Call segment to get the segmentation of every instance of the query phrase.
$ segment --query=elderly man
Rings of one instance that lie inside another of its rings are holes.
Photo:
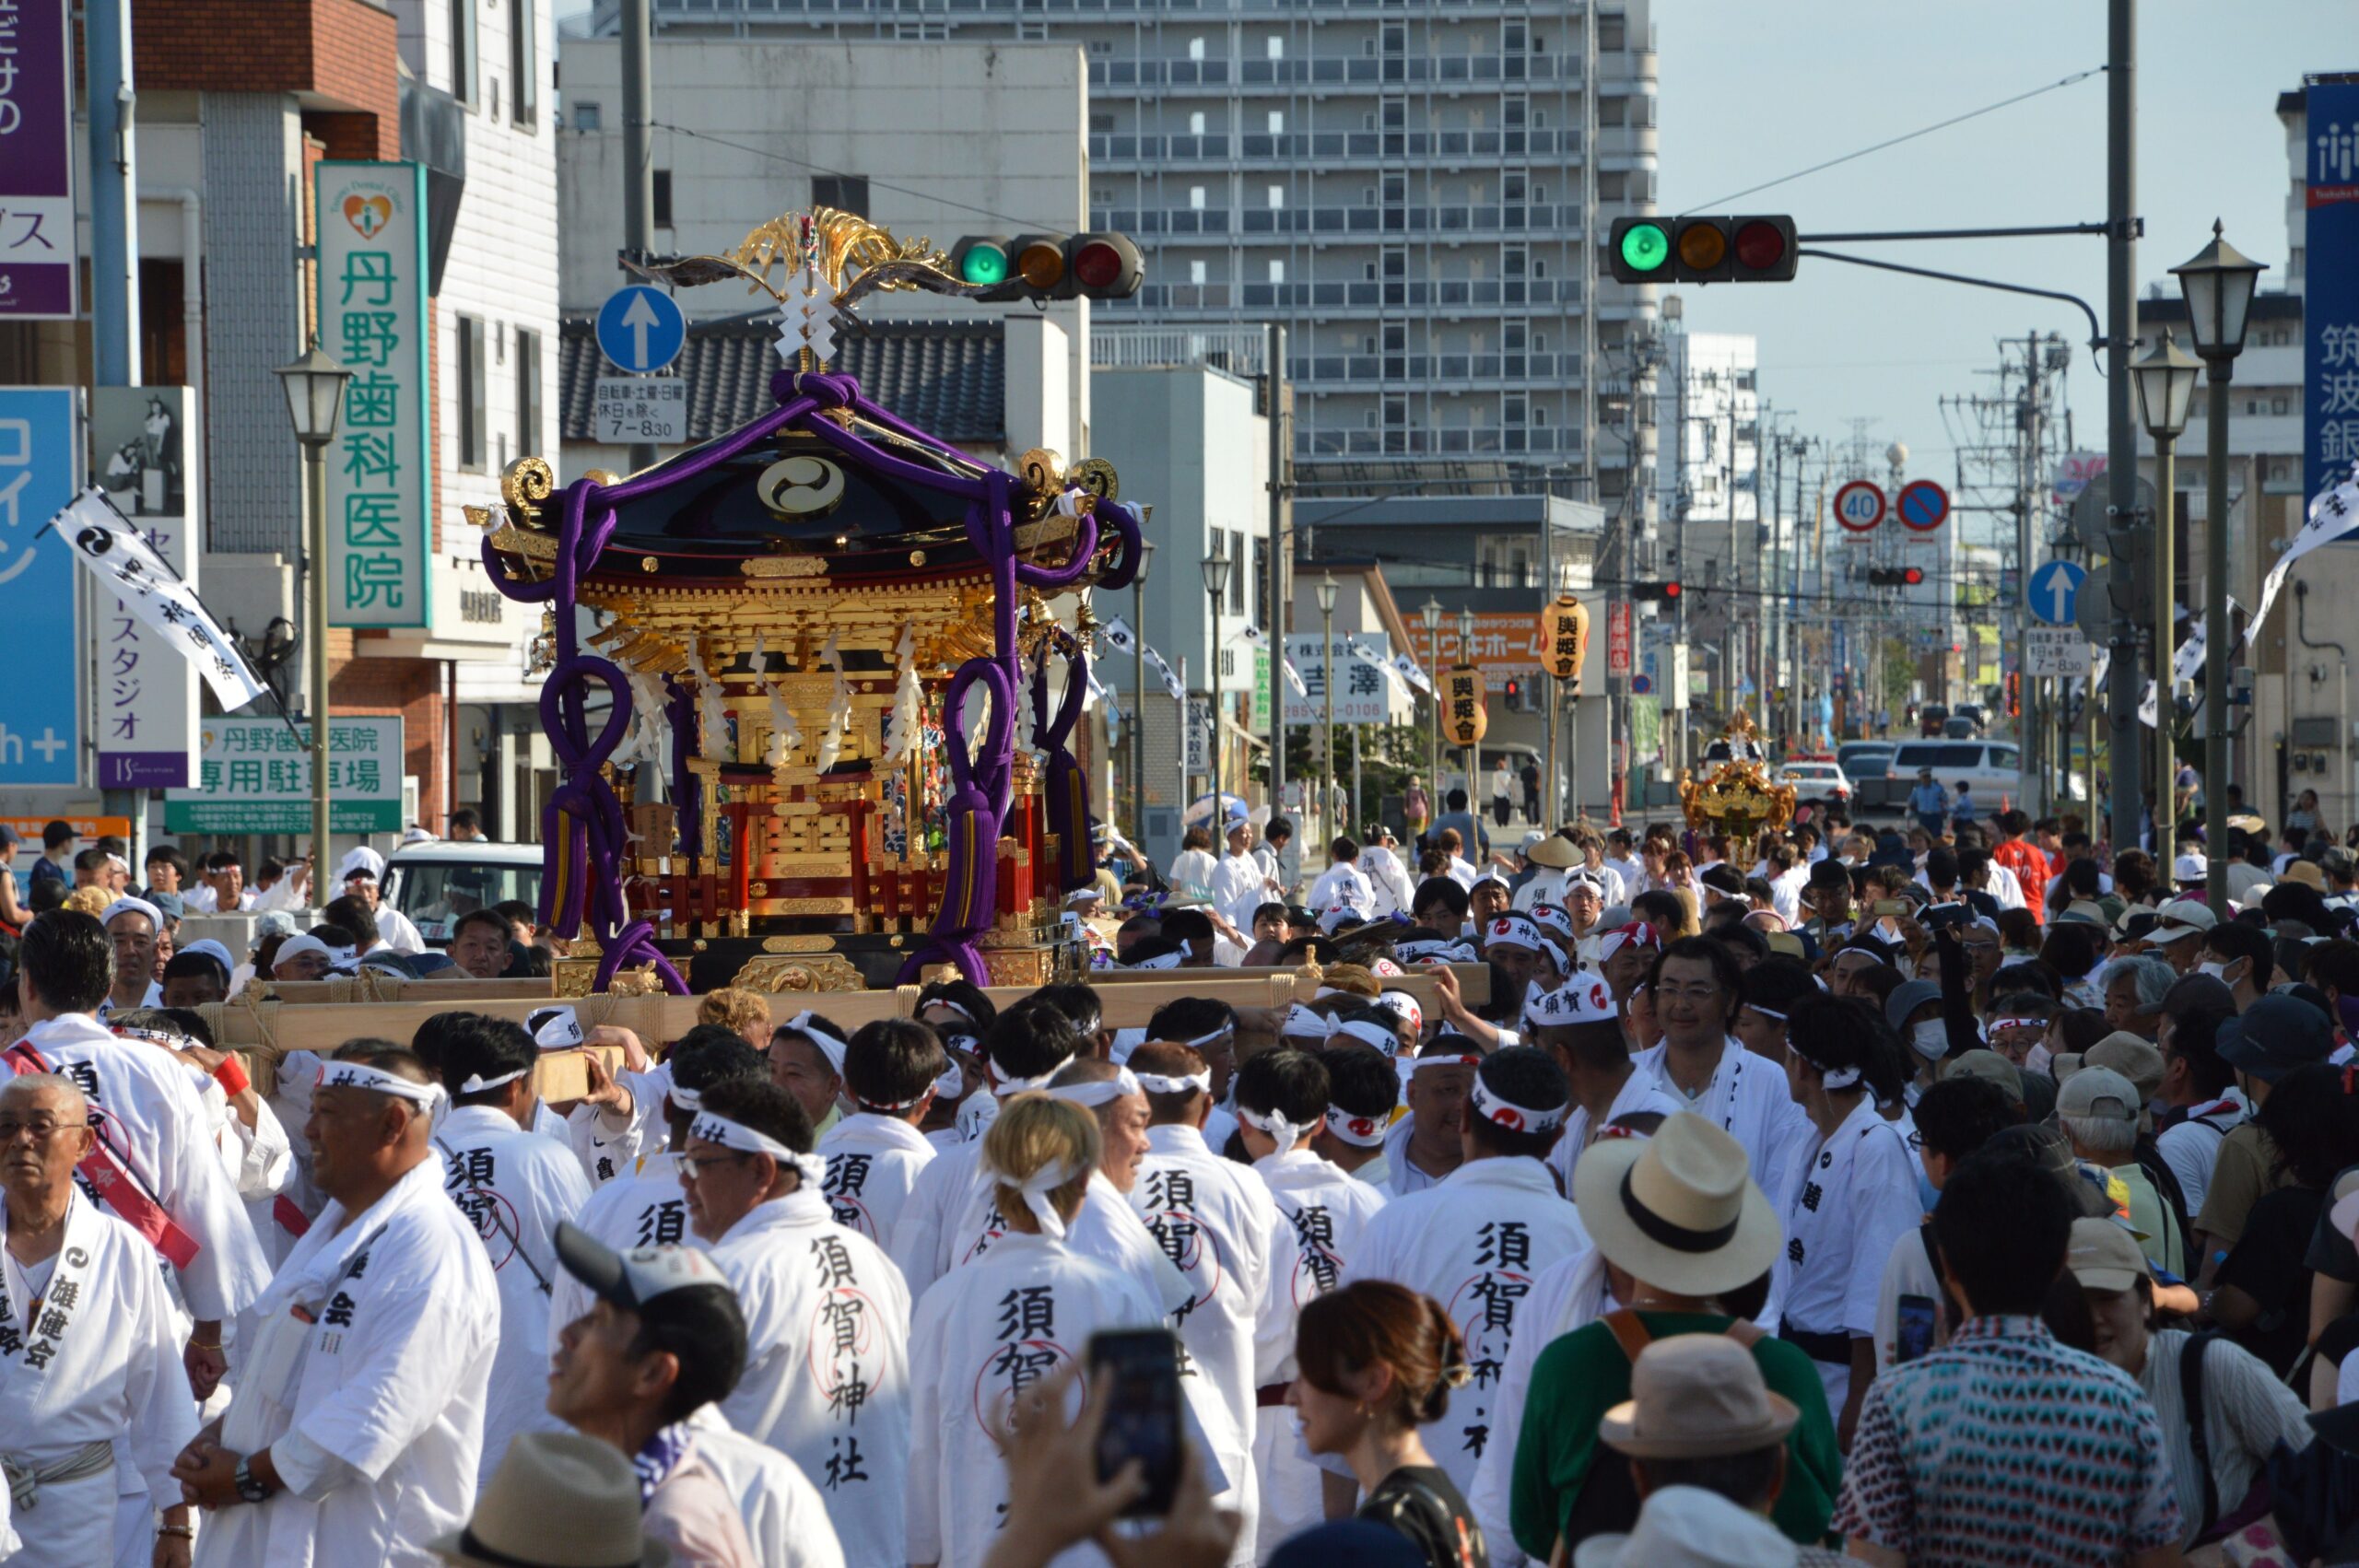
[[[511,927],[506,918],[491,908],[478,908],[460,917],[453,929],[447,951],[453,963],[449,977],[487,979],[501,977],[510,959]]]
[[[236,851],[219,850],[206,857],[201,884],[183,893],[184,907],[191,913],[228,913],[254,907],[257,895],[245,888],[242,863]]]
[[[13,1521],[24,1548],[6,1561],[29,1568],[101,1568],[122,1558],[173,1568],[189,1563],[193,1531],[171,1472],[173,1458],[196,1432],[196,1411],[180,1360],[174,1306],[146,1239],[77,1191],[73,1174],[97,1145],[87,1100],[70,1078],[30,1072],[0,1087],[0,1216],[6,1242],[0,1255],[0,1463],[19,1496]],[[160,1528],[148,1523],[147,1508],[118,1509],[118,1465],[143,1476],[151,1497],[169,1504]]]
[[[100,1004],[96,1013],[101,1020],[117,1011],[162,1005],[161,989],[155,977],[157,946],[164,918],[153,904],[140,898],[122,897],[111,904],[100,917],[114,955],[113,975],[107,998]]]
[[[2107,968],[2105,987],[2105,1012],[2109,1030],[2127,1031],[2151,1042],[2158,1036],[2162,1002],[2179,975],[2172,963],[2147,954],[2114,960]]]
[[[208,1568],[347,1562],[433,1568],[429,1540],[464,1524],[472,1504],[501,1305],[491,1265],[471,1223],[443,1192],[443,1164],[433,1157],[429,1120],[441,1094],[414,1053],[383,1041],[352,1041],[323,1067],[305,1129],[316,1187],[330,1199],[238,1328],[244,1366],[229,1410],[183,1451],[175,1468],[184,1499],[210,1512],[196,1560]]]
[[[1254,912],[1268,895],[1269,882],[1252,851],[1255,833],[1249,819],[1238,817],[1226,825],[1225,849],[1210,878],[1209,894],[1215,910],[1239,930],[1250,930]]]

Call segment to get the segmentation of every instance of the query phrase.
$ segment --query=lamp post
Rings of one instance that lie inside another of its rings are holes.
[[[1333,637],[1332,625],[1339,587],[1331,573],[1325,573],[1315,590],[1321,615],[1324,700],[1325,707],[1322,748],[1324,766],[1322,805],[1321,819],[1331,838],[1334,836],[1332,807],[1335,787],[1334,689],[1332,650]]]
[[[2156,587],[2153,664],[2156,686],[2155,855],[2165,862],[2173,854],[2168,834],[2176,825],[2175,802],[2176,759],[2171,735],[2171,689],[2175,601],[2172,584],[2174,573],[2175,446],[2187,423],[2201,362],[2179,348],[2167,330],[2159,344],[2130,364],[2131,380],[2142,421],[2155,443],[2157,512],[2152,554]]]
[[[1428,656],[1427,668],[1434,710],[1430,752],[1430,791],[1428,830],[1444,807],[1446,794],[1440,771],[1440,756],[1442,713],[1442,674],[1438,653],[1438,633],[1444,611],[1438,601],[1429,596],[1419,611],[1422,623],[1428,635]]]
[[[1210,637],[1208,685],[1213,732],[1209,740],[1208,752],[1214,823],[1217,827],[1224,816],[1220,796],[1220,756],[1222,743],[1222,672],[1221,601],[1228,587],[1232,563],[1216,538],[1214,553],[1202,561],[1202,579],[1210,602]]]
[[[1152,541],[1142,541],[1140,561],[1133,579],[1133,708],[1131,730],[1132,771],[1131,789],[1133,810],[1131,830],[1143,844],[1145,840],[1144,823],[1144,588],[1147,579],[1156,545]]]
[[[2215,219],[2212,242],[2190,261],[2172,269],[2185,294],[2196,354],[2206,363],[2208,390],[2207,421],[2204,712],[2204,782],[2208,905],[2217,912],[2227,908],[2226,806],[2227,741],[2226,677],[2230,639],[2226,608],[2228,390],[2235,360],[2243,349],[2249,309],[2263,265],[2242,255],[2224,240],[2222,225]]]
[[[314,335],[301,359],[278,369],[298,440],[303,448],[306,472],[309,621],[304,635],[310,639],[310,712],[313,795],[312,889],[315,896],[323,890],[328,873],[331,812],[329,754],[329,681],[327,649],[329,559],[324,451],[334,439],[350,372],[322,351]]]
[[[1458,627],[1461,638],[1461,662],[1471,666],[1474,663],[1473,645],[1476,624],[1475,613],[1470,608],[1461,608],[1458,619]],[[1477,748],[1471,744],[1465,748],[1466,754],[1465,765],[1470,817],[1479,818],[1482,808],[1477,798]]]

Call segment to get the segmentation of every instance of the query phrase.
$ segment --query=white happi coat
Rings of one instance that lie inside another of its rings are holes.
[[[898,1270],[874,1243],[833,1221],[823,1194],[806,1189],[757,1204],[711,1246],[710,1254],[735,1290],[746,1322],[748,1354],[745,1374],[721,1409],[735,1430],[786,1453],[820,1491],[849,1562],[891,1564],[909,1561],[904,1551],[910,1417],[910,1300]]]
[[[1174,1311],[1192,1297],[1194,1292],[1143,1222],[1130,1201],[1100,1171],[1092,1173],[1081,1208],[1069,1228],[1066,1243],[1076,1255],[1095,1258],[1133,1278],[1149,1299],[1163,1303],[1167,1311]],[[949,1152],[926,1169],[926,1176],[958,1159],[965,1171],[960,1202],[954,1211],[955,1222],[942,1233],[935,1278],[978,1258],[1009,1232],[995,1201],[995,1187],[979,1175],[980,1144]]]
[[[1003,1452],[1008,1401],[1020,1389],[1086,1356],[1089,1338],[1099,1330],[1154,1328],[1165,1323],[1164,1314],[1132,1279],[1042,1235],[1011,1232],[973,1262],[950,1271],[920,1300],[910,1343],[911,1394],[907,1562],[971,1568],[989,1551],[1004,1522],[1008,1493]],[[1198,1443],[1209,1489],[1218,1495],[1228,1480],[1202,1433],[1227,1419],[1203,1378],[1182,1378],[1191,1438]],[[1106,1562],[1097,1547],[1082,1544],[1054,1559],[1061,1568]]]
[[[206,1516],[194,1556],[199,1568],[337,1568],[358,1562],[384,1568],[439,1568],[425,1543],[462,1525],[473,1507],[489,1378],[499,1337],[501,1297],[482,1242],[443,1190],[443,1164],[430,1153],[372,1206],[346,1222],[342,1205],[331,1200],[238,1327],[243,1356],[220,1441],[238,1454],[266,1448],[288,1487],[262,1504],[229,1507]]]
[[[602,1185],[632,1167],[646,1142],[647,1119],[637,1108],[646,1103],[635,1094],[634,1114],[624,1117],[613,1117],[602,1107],[581,1103],[562,1117],[545,1101],[535,1101],[530,1130],[572,1151],[591,1186]]]
[[[1210,896],[1217,912],[1239,931],[1250,933],[1254,916],[1262,903],[1269,901],[1262,868],[1250,852],[1244,855],[1224,854],[1217,862],[1209,884]]]
[[[80,1085],[110,1149],[170,1216],[198,1244],[198,1252],[176,1277],[190,1315],[200,1321],[227,1321],[258,1299],[271,1274],[203,1105],[201,1075],[156,1046],[119,1038],[88,1014],[66,1014],[32,1025],[24,1037],[56,1071]]]
[[[1541,1354],[1554,1340],[1619,1307],[1613,1296],[1602,1254],[1591,1246],[1540,1271],[1519,1312],[1519,1320],[1494,1401],[1491,1420],[1499,1440],[1487,1444],[1466,1500],[1489,1545],[1493,1568],[1517,1568],[1531,1561],[1518,1547],[1511,1529],[1511,1494],[1515,1453],[1520,1436],[1532,1371]]]
[[[898,1220],[923,1169],[936,1158],[936,1148],[908,1121],[870,1112],[857,1112],[841,1119],[816,1145],[816,1153],[828,1160],[828,1173],[823,1187],[837,1222],[882,1246],[889,1246]]]
[[[1788,1241],[1776,1267],[1774,1287],[1786,1323],[1796,1329],[1850,1337],[1873,1337],[1883,1276],[1898,1241],[1920,1223],[1923,1213],[1916,1176],[1919,1167],[1901,1128],[1880,1116],[1872,1095],[1865,1095],[1830,1136],[1804,1145],[1789,1173],[1780,1208]],[[1850,1382],[1850,1365],[1813,1360],[1834,1414],[1840,1417]]]
[[[1308,1302],[1335,1287],[1367,1223],[1383,1206],[1387,1195],[1306,1148],[1257,1160],[1254,1166],[1295,1236],[1295,1260],[1288,1276],[1274,1281],[1289,1322]],[[1254,1467],[1260,1485],[1260,1513],[1255,1542],[1257,1556],[1264,1561],[1280,1542],[1324,1519],[1320,1473],[1300,1445],[1298,1414],[1291,1406],[1260,1404],[1252,1433]],[[1297,1372],[1290,1344],[1277,1368],[1262,1376],[1265,1385],[1291,1382]]]
[[[1382,1180],[1386,1192],[1396,1198],[1430,1189],[1442,1179],[1429,1175],[1414,1164],[1408,1157],[1408,1144],[1414,1129],[1414,1113],[1401,1116],[1386,1132],[1382,1148],[1385,1171]],[[1363,1175],[1362,1180],[1374,1179]]]
[[[1243,1525],[1237,1546],[1241,1558],[1250,1561],[1254,1548],[1259,1490],[1250,1457],[1259,1386],[1274,1381],[1292,1352],[1296,1315],[1290,1289],[1297,1262],[1295,1233],[1259,1175],[1212,1153],[1197,1128],[1170,1124],[1152,1126],[1130,1199],[1151,1235],[1189,1281],[1190,1298],[1169,1315],[1190,1363],[1215,1389],[1228,1415],[1230,1446],[1220,1452],[1223,1467],[1238,1479]]]
[[[749,1539],[763,1568],[845,1568],[846,1559],[820,1493],[794,1463],[774,1448],[734,1431],[716,1406],[707,1403],[687,1419],[695,1431],[696,1452],[736,1501]]]
[[[920,1168],[896,1221],[886,1247],[903,1277],[913,1300],[922,1297],[928,1288],[952,1266],[953,1233],[980,1187],[976,1169],[981,1153],[979,1139],[936,1145],[936,1157]]]
[[[1445,1417],[1422,1428],[1425,1445],[1462,1492],[1471,1490],[1478,1462],[1492,1440],[1513,1444],[1513,1434],[1491,1432],[1491,1410],[1514,1339],[1517,1314],[1539,1272],[1590,1246],[1587,1232],[1539,1159],[1495,1157],[1470,1161],[1433,1188],[1392,1200],[1368,1223],[1344,1270],[1344,1281],[1381,1278],[1422,1293],[1441,1304],[1461,1330],[1473,1378],[1451,1395]]]
[[[157,1497],[179,1501],[171,1463],[198,1430],[197,1412],[182,1363],[181,1331],[158,1256],[147,1240],[76,1190],[70,1197],[63,1240],[38,1293],[18,1260],[0,1247],[0,1454],[34,1469],[68,1458],[92,1442],[115,1444],[116,1462],[77,1480],[42,1484],[31,1506],[16,1511],[13,1523],[23,1541],[21,1555],[0,1554],[14,1568],[100,1568],[117,1560],[118,1472],[126,1470]],[[6,1234],[6,1198],[0,1194],[0,1234]],[[133,1542],[145,1559],[153,1539]]]
[[[1608,1124],[1627,1114],[1654,1113],[1667,1117],[1687,1108],[1684,1097],[1664,1087],[1654,1073],[1640,1070],[1631,1071],[1609,1106],[1604,1121]],[[1599,1129],[1591,1126],[1589,1111],[1576,1103],[1572,1107],[1563,1132],[1547,1161],[1559,1178],[1564,1192],[1570,1197],[1574,1167]]]
[[[640,1162],[636,1170],[597,1188],[571,1221],[604,1246],[620,1252],[654,1246],[675,1245],[706,1250],[707,1244],[690,1229],[677,1154],[661,1152]],[[591,1310],[595,1297],[572,1273],[559,1268],[554,1276],[547,1309],[547,1350],[552,1356],[564,1328]]]
[[[1692,1099],[1669,1078],[1665,1066],[1668,1045],[1659,1044],[1632,1058],[1640,1074],[1651,1075],[1666,1098],[1680,1108],[1702,1116],[1732,1135],[1747,1153],[1754,1181],[1773,1202],[1782,1190],[1785,1173],[1815,1132],[1799,1106],[1793,1102],[1784,1071],[1778,1065],[1750,1052],[1733,1036],[1729,1036],[1712,1080]]]
[[[507,1113],[490,1106],[454,1107],[433,1135],[434,1149],[443,1164],[443,1190],[473,1224],[495,1274],[501,1304],[499,1344],[489,1386],[477,1486],[487,1480],[515,1435],[524,1431],[561,1431],[561,1423],[546,1411],[552,1292],[560,1269],[555,1258],[554,1235],[557,1223],[574,1218],[592,1196],[589,1183],[570,1151],[537,1132],[525,1130]]]

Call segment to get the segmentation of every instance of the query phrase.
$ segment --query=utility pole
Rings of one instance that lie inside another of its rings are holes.
[[[95,385],[126,387],[140,384],[140,334],[136,280],[138,255],[131,0],[88,0],[84,6],[88,192],[91,229],[90,310]],[[103,789],[103,810],[132,819],[131,855],[144,854],[147,793],[145,789]],[[72,224],[68,216],[65,250],[71,260]]]
[[[1291,507],[1292,400],[1286,378],[1286,327],[1273,322],[1266,325],[1264,345],[1269,497],[1265,616],[1268,629],[1269,790],[1272,814],[1282,814],[1285,775],[1285,666],[1291,564]]]
[[[2017,627],[2020,714],[2018,726],[2019,802],[2036,816],[2038,809],[2035,780],[2045,786],[2045,731],[2037,718],[2036,683],[2022,661],[2030,626],[2028,582],[2033,568],[2034,517],[2037,491],[2036,472],[2041,443],[2041,404],[2040,334],[2033,329],[2025,341],[2025,383],[2019,404],[2015,511],[2015,552],[2019,590],[2014,616]]]
[[[651,0],[621,0],[621,87],[624,114],[624,245],[627,252],[643,258],[653,251],[653,181],[651,138]],[[659,460],[655,444],[640,441],[629,446],[629,462],[633,472],[644,471]]]
[[[2132,582],[2150,538],[2141,536],[2135,516],[2138,427],[2132,411],[2129,360],[2138,327],[2135,291],[2135,0],[2108,0],[2107,95],[2107,494],[2114,572],[2108,696],[2111,844],[2116,851],[2139,844],[2142,739],[2138,717],[2138,630],[2130,611],[2134,605]],[[2166,690],[2167,669],[2157,671],[2158,692]],[[2166,858],[2170,848],[2157,837],[2156,852]],[[2166,603],[2169,585],[2158,584]]]

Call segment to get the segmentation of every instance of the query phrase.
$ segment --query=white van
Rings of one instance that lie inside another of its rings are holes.
[[[1907,787],[1913,787],[1919,770],[1931,766],[1939,784],[1953,791],[1961,780],[1969,781],[1979,810],[1994,812],[2002,794],[2012,796],[2021,788],[2018,746],[2009,743],[1978,740],[1940,739],[1902,741],[1895,748],[1885,770],[1888,779],[1904,781],[1904,787],[1895,790],[1895,798],[1905,805]]]

